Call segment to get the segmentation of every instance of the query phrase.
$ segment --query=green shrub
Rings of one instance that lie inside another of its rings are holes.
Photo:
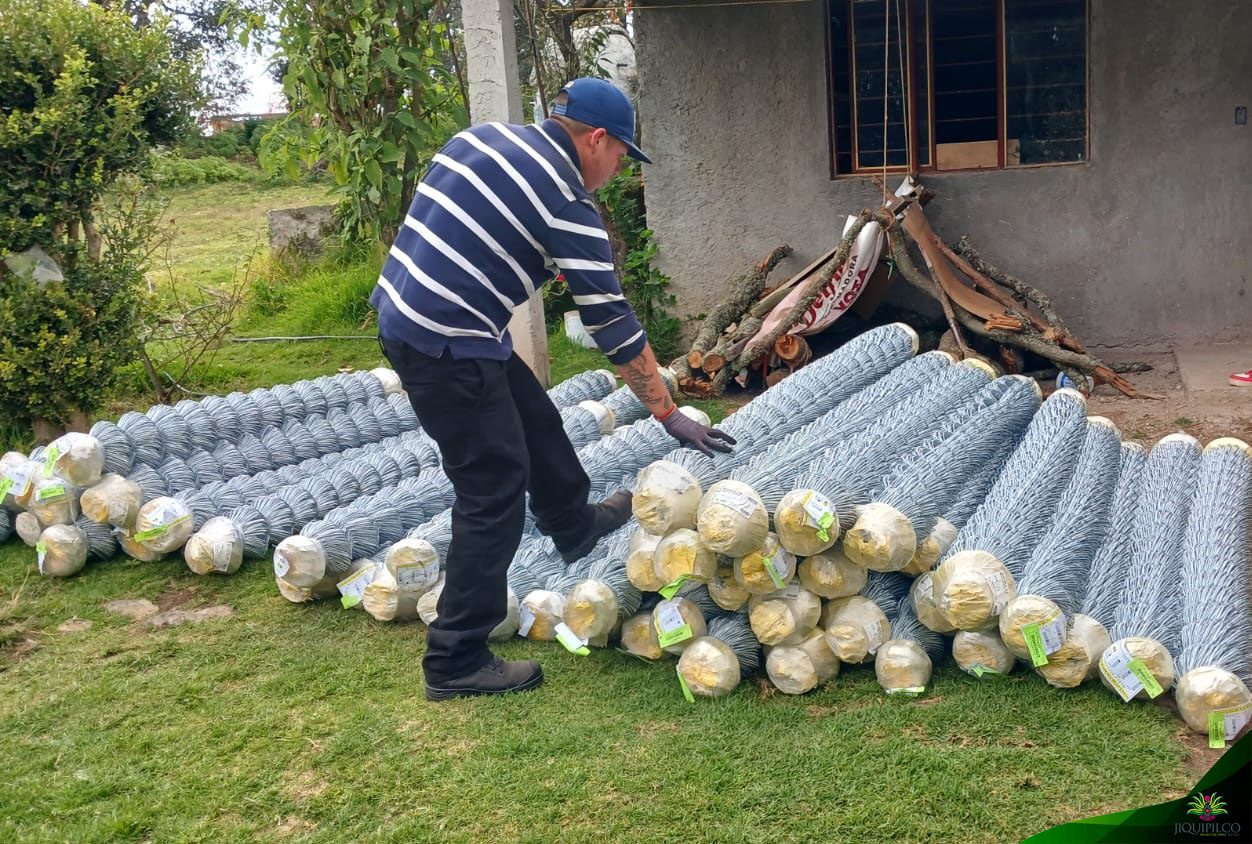
[[[158,185],[169,187],[235,181],[255,181],[260,175],[257,170],[232,162],[218,156],[205,156],[197,158],[183,158],[177,155],[162,153],[153,156],[152,178]]]

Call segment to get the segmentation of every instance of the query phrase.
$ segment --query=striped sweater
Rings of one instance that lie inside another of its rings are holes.
[[[645,332],[622,294],[603,222],[578,170],[577,153],[562,125],[549,119],[545,123],[523,126],[494,123],[477,125],[454,136],[433,159],[385,263],[369,303],[379,312],[379,333],[437,358],[446,351],[456,358],[507,359],[513,351],[507,327],[512,312],[558,272],[564,275],[587,330],[612,363],[622,364],[641,354],[646,342]]]

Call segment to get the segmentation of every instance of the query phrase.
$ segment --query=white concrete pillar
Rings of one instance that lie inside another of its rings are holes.
[[[462,11],[466,52],[470,118],[473,123],[496,121],[519,123],[524,119],[516,58],[516,47],[513,23],[513,0],[463,0]],[[550,367],[541,294],[537,292],[528,302],[515,310],[509,328],[517,353],[528,363],[545,388],[550,382]]]

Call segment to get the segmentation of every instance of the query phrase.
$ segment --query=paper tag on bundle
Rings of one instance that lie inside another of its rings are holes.
[[[667,488],[675,494],[681,494],[692,488],[693,484],[691,478],[673,466],[662,463],[658,465],[649,473],[651,477],[659,480],[661,486]]]
[[[779,594],[780,597],[792,599],[800,597],[803,587],[801,583],[797,581],[792,581]]]
[[[10,469],[6,476],[11,482],[11,488],[9,492],[16,498],[20,498],[29,493],[32,482],[35,465],[29,462],[24,462]]]
[[[1101,676],[1112,686],[1124,702],[1128,702],[1140,692],[1146,690],[1150,697],[1155,697],[1163,691],[1160,686],[1142,660],[1132,656],[1123,642],[1119,641],[1110,646],[1102,656],[1099,664]]]
[[[1058,610],[1055,614],[1045,621],[1025,625],[1022,631],[1033,666],[1038,667],[1048,664],[1048,656],[1060,648],[1065,639],[1066,621],[1064,614]]]
[[[337,584],[337,588],[341,595],[341,603],[344,608],[351,608],[360,603],[363,598],[366,587],[374,581],[382,567],[374,564],[361,569]]]
[[[787,561],[784,555],[785,551],[778,549],[773,556],[762,557],[764,569],[774,583],[776,589],[781,590],[786,588],[788,582],[784,579],[787,572]]]
[[[996,571],[987,577],[987,583],[991,593],[994,615],[999,616],[1007,605],[1010,599],[1009,579],[1004,571]]]
[[[658,604],[655,613],[655,625],[658,635],[658,644],[663,648],[685,641],[693,636],[693,632],[690,626],[683,617],[677,601],[671,599]]]
[[[51,478],[53,474],[55,464],[61,455],[59,449],[54,446],[50,446],[45,455],[45,460],[43,468],[43,476],[46,478]]]
[[[35,548],[37,555],[37,567],[40,574],[42,575],[46,574],[45,569],[45,562],[47,554],[47,547],[45,542],[41,541],[36,543]]]
[[[1224,748],[1227,741],[1233,740],[1235,737],[1252,718],[1252,703],[1247,703],[1240,706],[1212,711],[1208,714],[1209,737],[1209,746],[1213,748]]]
[[[690,575],[683,574],[678,576],[675,580],[660,589],[659,594],[667,600],[672,599],[677,592],[681,589],[682,585],[690,579]]]
[[[212,567],[216,571],[225,573],[229,571],[232,560],[233,552],[233,544],[228,541],[219,541],[212,544]]]
[[[398,588],[405,589],[427,589],[437,581],[439,569],[437,565],[425,565],[418,563],[406,563],[395,565],[395,578]]]
[[[129,503],[126,499],[119,497],[109,501],[107,507],[107,521],[112,524],[124,524],[130,520],[130,507]]]
[[[877,623],[874,623],[865,628],[868,645],[867,650],[868,655],[876,655],[877,650],[881,646],[883,642],[881,626]]]
[[[802,500],[802,505],[807,517],[806,522],[812,527],[816,528],[818,537],[822,542],[830,541],[829,531],[835,522],[835,512],[833,504],[827,497],[815,491],[809,491]]]
[[[758,508],[757,503],[749,496],[733,488],[721,488],[716,492],[711,500],[710,504],[719,504],[733,510],[746,518],[751,518]]]
[[[519,607],[519,621],[518,636],[523,638],[527,637],[536,620],[536,616],[531,608],[524,604]]]
[[[276,577],[281,578],[285,576],[290,571],[290,566],[289,562],[285,556],[281,551],[276,550],[274,555],[273,570]]]
[[[682,693],[685,700],[689,703],[695,703],[695,699],[683,675],[679,666],[676,666],[676,672]]]
[[[51,484],[42,487],[35,493],[35,500],[41,503],[66,497],[67,491],[65,484]]]
[[[590,652],[587,646],[588,642],[577,635],[563,622],[557,624],[554,630],[557,641],[568,651],[574,654],[582,656],[587,656]]]

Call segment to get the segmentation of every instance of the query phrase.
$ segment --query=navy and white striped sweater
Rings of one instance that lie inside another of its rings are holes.
[[[638,320],[622,295],[605,226],[577,168],[577,154],[563,126],[549,119],[543,123],[523,126],[494,123],[477,125],[454,136],[434,158],[387,259],[369,303],[379,312],[379,332],[385,338],[402,341],[425,354],[438,357],[446,350],[455,358],[507,359],[513,350],[507,326],[513,310],[559,271],[564,275],[586,328],[612,363],[622,364],[641,354],[647,339]]]

